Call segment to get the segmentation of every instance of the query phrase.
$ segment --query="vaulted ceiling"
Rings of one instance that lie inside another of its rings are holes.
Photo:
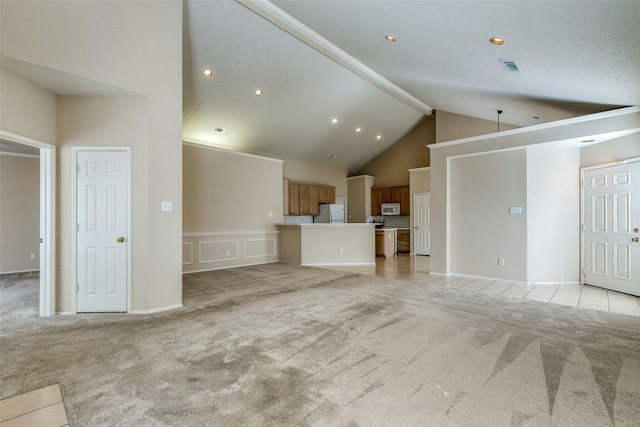
[[[494,121],[501,109],[500,121],[519,126],[528,126],[640,103],[640,1],[348,1],[232,0],[212,1],[184,0],[184,98],[183,135],[186,140],[199,141],[239,150],[297,158],[356,170],[400,139],[422,118],[437,109]],[[499,60],[515,61],[520,71],[508,71]],[[491,37],[504,38],[503,46],[489,43]],[[212,71],[210,78],[203,75],[205,68]],[[395,43],[384,39],[387,35],[395,37]]]

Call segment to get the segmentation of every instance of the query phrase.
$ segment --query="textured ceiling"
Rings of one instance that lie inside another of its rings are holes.
[[[594,2],[572,1],[274,1],[270,3],[256,0],[200,1],[186,0],[185,4],[184,41],[184,137],[235,149],[293,157],[356,170],[407,133],[432,108],[495,121],[497,110],[503,110],[500,121],[519,126],[528,126],[640,103],[640,1],[608,1]],[[522,72],[507,72],[499,60],[517,60]],[[506,39],[504,46],[490,45],[489,38],[494,36]],[[224,135],[216,135],[211,131],[216,125],[228,129]],[[209,67],[215,72],[211,78],[203,78],[202,69]],[[391,33],[398,41],[389,43],[383,37]],[[252,94],[258,87],[265,92],[260,98]],[[336,116],[340,121],[334,125],[330,120]]]

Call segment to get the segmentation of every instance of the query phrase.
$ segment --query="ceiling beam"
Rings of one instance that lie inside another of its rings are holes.
[[[350,71],[359,76],[400,101],[428,116],[432,115],[432,108],[383,77],[330,42],[317,33],[289,15],[269,1],[261,0],[236,0],[236,1],[270,22],[304,43]]]

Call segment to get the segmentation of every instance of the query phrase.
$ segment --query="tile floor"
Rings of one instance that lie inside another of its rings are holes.
[[[50,427],[59,427],[68,425],[66,413],[59,384],[55,384],[50,386],[35,390],[19,395],[5,399],[0,401],[0,427],[23,427],[27,426]]]
[[[608,290],[587,285],[529,285],[499,281],[494,281],[458,276],[437,276],[429,274],[430,257],[398,254],[391,258],[376,258],[376,266],[336,266],[328,267],[332,269],[382,277],[421,282],[436,286],[445,286],[473,292],[478,292],[514,298],[520,298],[575,307],[623,314],[635,316],[640,316],[640,298]]]

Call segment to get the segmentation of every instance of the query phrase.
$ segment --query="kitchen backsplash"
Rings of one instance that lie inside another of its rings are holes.
[[[393,216],[370,216],[367,222],[384,222],[385,227],[390,228],[410,228],[410,216],[395,215]]]

